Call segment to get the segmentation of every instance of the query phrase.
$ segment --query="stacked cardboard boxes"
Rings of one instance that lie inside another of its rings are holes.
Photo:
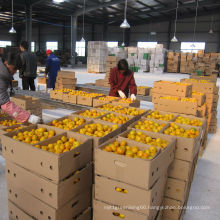
[[[119,60],[122,59],[126,59],[127,57],[127,50],[123,47],[108,47],[108,56],[116,56]]]
[[[6,175],[8,190],[9,219],[49,219],[53,220],[74,219],[91,219],[92,175],[92,140],[71,132],[63,132],[65,131],[54,127],[52,128],[46,125],[35,125],[13,132],[6,134],[2,136],[3,155],[6,160]],[[43,141],[36,144],[25,143],[12,138],[19,135],[18,133],[30,132],[34,129],[39,129],[39,132],[44,129],[51,134],[51,131],[55,132],[55,136],[48,138]],[[61,152],[57,154],[49,150],[45,150],[47,145],[49,148],[59,141],[64,139],[77,141],[78,145],[74,149]]]
[[[167,72],[176,73],[178,73],[180,69],[180,53],[176,52],[168,52],[167,70]]]
[[[58,74],[57,78],[56,83],[55,89],[59,90],[62,89],[72,89],[74,90],[76,88],[77,78],[75,78],[75,72],[67,71],[59,71]]]
[[[12,97],[11,96],[11,101],[15,103],[18,106],[27,111],[31,114],[33,114],[42,118],[42,108],[41,103],[39,98],[35,98],[30,96],[16,95]]]
[[[106,69],[106,57],[108,53],[107,43],[103,41],[89,41],[88,44],[88,49],[87,66],[87,71],[90,73],[104,73]]]
[[[149,72],[150,62],[150,50],[147,48],[138,48],[138,60],[136,65],[140,67],[139,72]]]
[[[166,136],[162,134],[154,133],[146,131],[142,133],[149,136],[152,138],[160,138],[167,141],[168,143],[167,147],[162,150],[158,148],[158,152],[154,159],[150,160],[140,159],[135,159],[131,156],[127,156],[113,153],[114,152],[108,152],[106,146],[112,146],[118,143],[125,144],[128,146],[136,146],[142,151],[149,150],[150,146],[145,144],[128,139],[127,136],[131,131],[137,131],[134,129],[129,129],[117,137],[112,139],[95,149],[95,185],[93,205],[93,218],[97,220],[102,220],[104,216],[108,219],[112,219],[116,217],[131,219],[155,219],[158,210],[153,207],[158,207],[162,204],[167,171],[169,165],[173,159],[175,147],[175,138]]]

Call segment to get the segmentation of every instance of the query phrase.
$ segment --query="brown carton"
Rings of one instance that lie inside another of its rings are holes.
[[[77,96],[76,95],[72,95],[67,93],[63,93],[63,94],[62,98],[63,102],[71,103],[72,104],[76,104],[77,102]]]
[[[61,92],[57,92],[56,90],[52,90],[51,92],[50,90],[50,98],[52,99],[63,100],[63,93]]]
[[[93,104],[93,100],[96,99],[92,97],[78,96],[77,97],[77,104],[80,105],[91,106],[92,108]],[[105,95],[101,95],[99,97],[103,96]]]
[[[38,83],[43,84],[47,84],[48,78],[43,77],[45,78],[40,77],[42,78],[39,77],[38,79]]]
[[[198,106],[201,106],[205,103],[206,99],[206,95],[204,94],[202,95],[192,94],[192,98],[196,98],[197,100]]]
[[[139,86],[138,88],[137,86],[137,94],[139,95],[148,96],[150,93],[151,87],[143,87]]]
[[[111,103],[113,101],[99,100],[100,96],[99,98],[94,98],[93,101],[93,107],[97,107],[105,104]],[[115,97],[116,100],[120,98]]]
[[[57,78],[57,82],[60,84],[67,85],[75,85],[77,83],[77,79],[76,78],[72,79],[62,78]]]
[[[25,168],[33,171],[47,178],[52,180],[57,183],[59,182],[71,174],[75,170],[79,169],[83,167],[92,160],[92,139],[87,136],[85,136],[71,132],[67,132],[63,133],[63,130],[52,127],[56,132],[57,136],[51,138],[39,143],[40,146],[46,145],[46,147],[49,143],[53,143],[58,140],[64,135],[68,137],[73,137],[82,144],[76,148],[68,152],[63,153],[58,155],[50,152],[39,149],[31,145],[12,139],[12,136],[16,135],[20,131],[30,130],[37,127],[37,126],[30,126],[19,131],[6,134],[2,136],[2,152],[5,159],[9,160]],[[51,127],[44,125],[37,125],[40,127],[45,127],[51,130]]]
[[[102,116],[95,117],[96,118],[92,118],[81,115],[80,114],[85,112],[87,110],[79,110],[79,111],[73,113],[72,116],[77,117],[75,116],[84,118],[86,119],[89,120],[100,118]],[[97,111],[98,112],[99,112],[103,114],[102,117],[103,116],[107,114],[108,112],[107,111],[94,108],[89,108],[91,109],[86,109],[89,110],[93,110],[93,109]]]
[[[75,72],[67,71],[59,71],[58,74],[58,78],[59,78],[74,79],[75,77]]]
[[[126,140],[128,146],[136,146],[143,150],[148,148],[151,146],[144,144],[140,143],[127,139],[119,137],[113,139],[106,142],[99,147],[95,149],[95,173],[100,175],[107,176],[113,179],[117,179],[119,181],[125,182],[132,185],[146,189],[149,189],[158,179],[165,171],[173,160],[174,156],[175,146],[175,139],[171,137],[167,138],[171,143],[153,159],[149,160],[130,158],[123,155],[119,155],[101,150],[110,143],[117,141]],[[152,137],[161,137],[164,135],[158,134],[158,136],[154,134]],[[152,133],[147,132],[151,135]],[[124,132],[122,135],[124,136]]]
[[[89,190],[92,186],[92,165],[90,164],[78,171],[74,174],[64,180],[57,185],[52,181],[48,179],[42,177],[30,171],[8,161],[7,160],[6,167],[6,179],[13,185],[21,188],[35,197],[53,207],[57,209],[64,205],[71,199],[84,191]]]
[[[112,104],[117,105],[119,105],[125,107],[134,107],[139,108],[140,106],[140,100],[137,99],[131,103],[123,103],[119,101],[121,100],[112,101]]]
[[[118,207],[118,206],[103,202],[96,199],[94,199],[93,202],[93,219],[96,220],[103,220],[103,218],[106,220],[114,220],[119,218],[120,219],[118,216],[122,216],[127,220],[155,220],[155,218],[154,213],[153,213],[148,216],[136,211],[136,209],[140,207],[138,207],[135,209],[131,211],[132,210],[128,210],[122,207]]]
[[[95,199],[119,206],[125,206],[129,209],[131,210],[132,209],[128,207],[137,207],[146,206],[148,207],[157,206],[161,204],[163,199],[164,190],[164,186],[165,182],[163,178],[161,178],[154,184],[152,188],[148,190],[140,188],[108,178],[102,176],[96,175],[95,178]],[[135,210],[146,215],[150,215],[152,212],[154,216],[155,217],[157,213],[157,210],[151,210],[147,208],[145,209]],[[116,191],[116,188],[127,189],[128,193],[121,192]]]
[[[12,183],[8,182],[8,199],[12,202],[19,208],[29,215],[32,216],[37,219],[41,219],[62,220],[71,220],[76,216],[86,209],[91,205],[91,190],[84,191],[84,192],[78,195],[66,203],[65,205],[58,209],[53,208],[40,200],[39,200],[30,194],[20,188],[16,187]]]

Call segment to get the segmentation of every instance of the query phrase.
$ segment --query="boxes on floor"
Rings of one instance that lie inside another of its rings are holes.
[[[2,135],[1,141],[2,139],[2,153],[5,159],[17,164],[25,168],[33,171],[40,175],[50,179],[57,183],[67,177],[75,170],[79,169],[83,167],[92,160],[92,139],[87,136],[84,136],[76,133],[68,132],[64,132],[64,130],[49,126],[45,125],[33,125],[35,126],[30,126],[17,131]],[[48,130],[54,130],[57,135],[44,141],[38,143],[38,145],[43,146],[53,143],[60,139],[62,136],[73,137],[82,144],[76,148],[68,152],[61,154],[57,155],[57,154],[42,150],[37,148],[32,145],[14,140],[12,137],[20,132],[29,131],[38,128],[45,128]]]
[[[117,138],[115,138],[106,142],[97,148],[95,150],[95,173],[101,175],[123,182],[142,188],[146,189],[150,189],[155,182],[164,174],[168,167],[174,159],[175,145],[176,140],[172,136],[164,137],[164,135],[151,132],[142,132],[153,138],[161,138],[169,141],[169,145],[163,150],[158,150],[158,155],[151,160],[137,159],[127,157],[123,155],[119,155],[109,152],[103,151],[104,147],[113,142],[125,140],[128,146],[136,146],[143,150],[147,149],[151,146],[144,144],[140,143],[124,138],[129,131],[126,131]]]
[[[148,87],[141,86],[137,87],[137,94],[139,95],[148,96],[150,93],[151,87]]]

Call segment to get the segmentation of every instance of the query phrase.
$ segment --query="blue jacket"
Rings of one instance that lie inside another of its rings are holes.
[[[54,88],[55,86],[57,74],[60,69],[60,61],[58,57],[53,54],[49,54],[51,55],[47,58],[46,63],[46,73],[47,73],[49,78],[48,81],[48,88]]]

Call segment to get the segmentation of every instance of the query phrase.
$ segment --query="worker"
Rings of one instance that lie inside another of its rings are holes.
[[[137,88],[134,77],[134,73],[128,68],[128,62],[124,59],[123,59],[119,61],[117,67],[116,67],[112,69],[111,70],[109,81],[110,85],[110,91],[109,95],[112,96],[124,98],[128,98],[129,93],[130,91],[131,96],[131,100],[134,101],[136,100]]]
[[[45,75],[49,74],[48,75],[48,81],[47,85],[48,89],[54,89],[55,87],[56,80],[57,74],[60,69],[60,61],[58,57],[56,55],[52,54],[52,50],[48,50],[47,49],[46,54],[48,57],[46,61],[46,64]]]
[[[35,91],[35,85],[34,80],[36,79],[37,73],[37,59],[35,54],[28,51],[29,45],[27,41],[22,41],[20,45],[21,55],[20,53],[22,65],[20,69],[19,70],[19,76],[22,80],[22,84],[23,90],[29,90],[29,88],[33,91]]]
[[[41,119],[39,116],[31,115],[29,112],[25,111],[10,101],[10,99],[8,91],[9,86],[14,74],[16,73],[19,67],[19,63],[22,61],[19,62],[20,58],[16,53],[9,53],[7,58],[3,64],[3,62],[1,58],[0,59],[0,106],[2,111],[16,120],[22,123],[27,122],[34,124],[40,123]]]

